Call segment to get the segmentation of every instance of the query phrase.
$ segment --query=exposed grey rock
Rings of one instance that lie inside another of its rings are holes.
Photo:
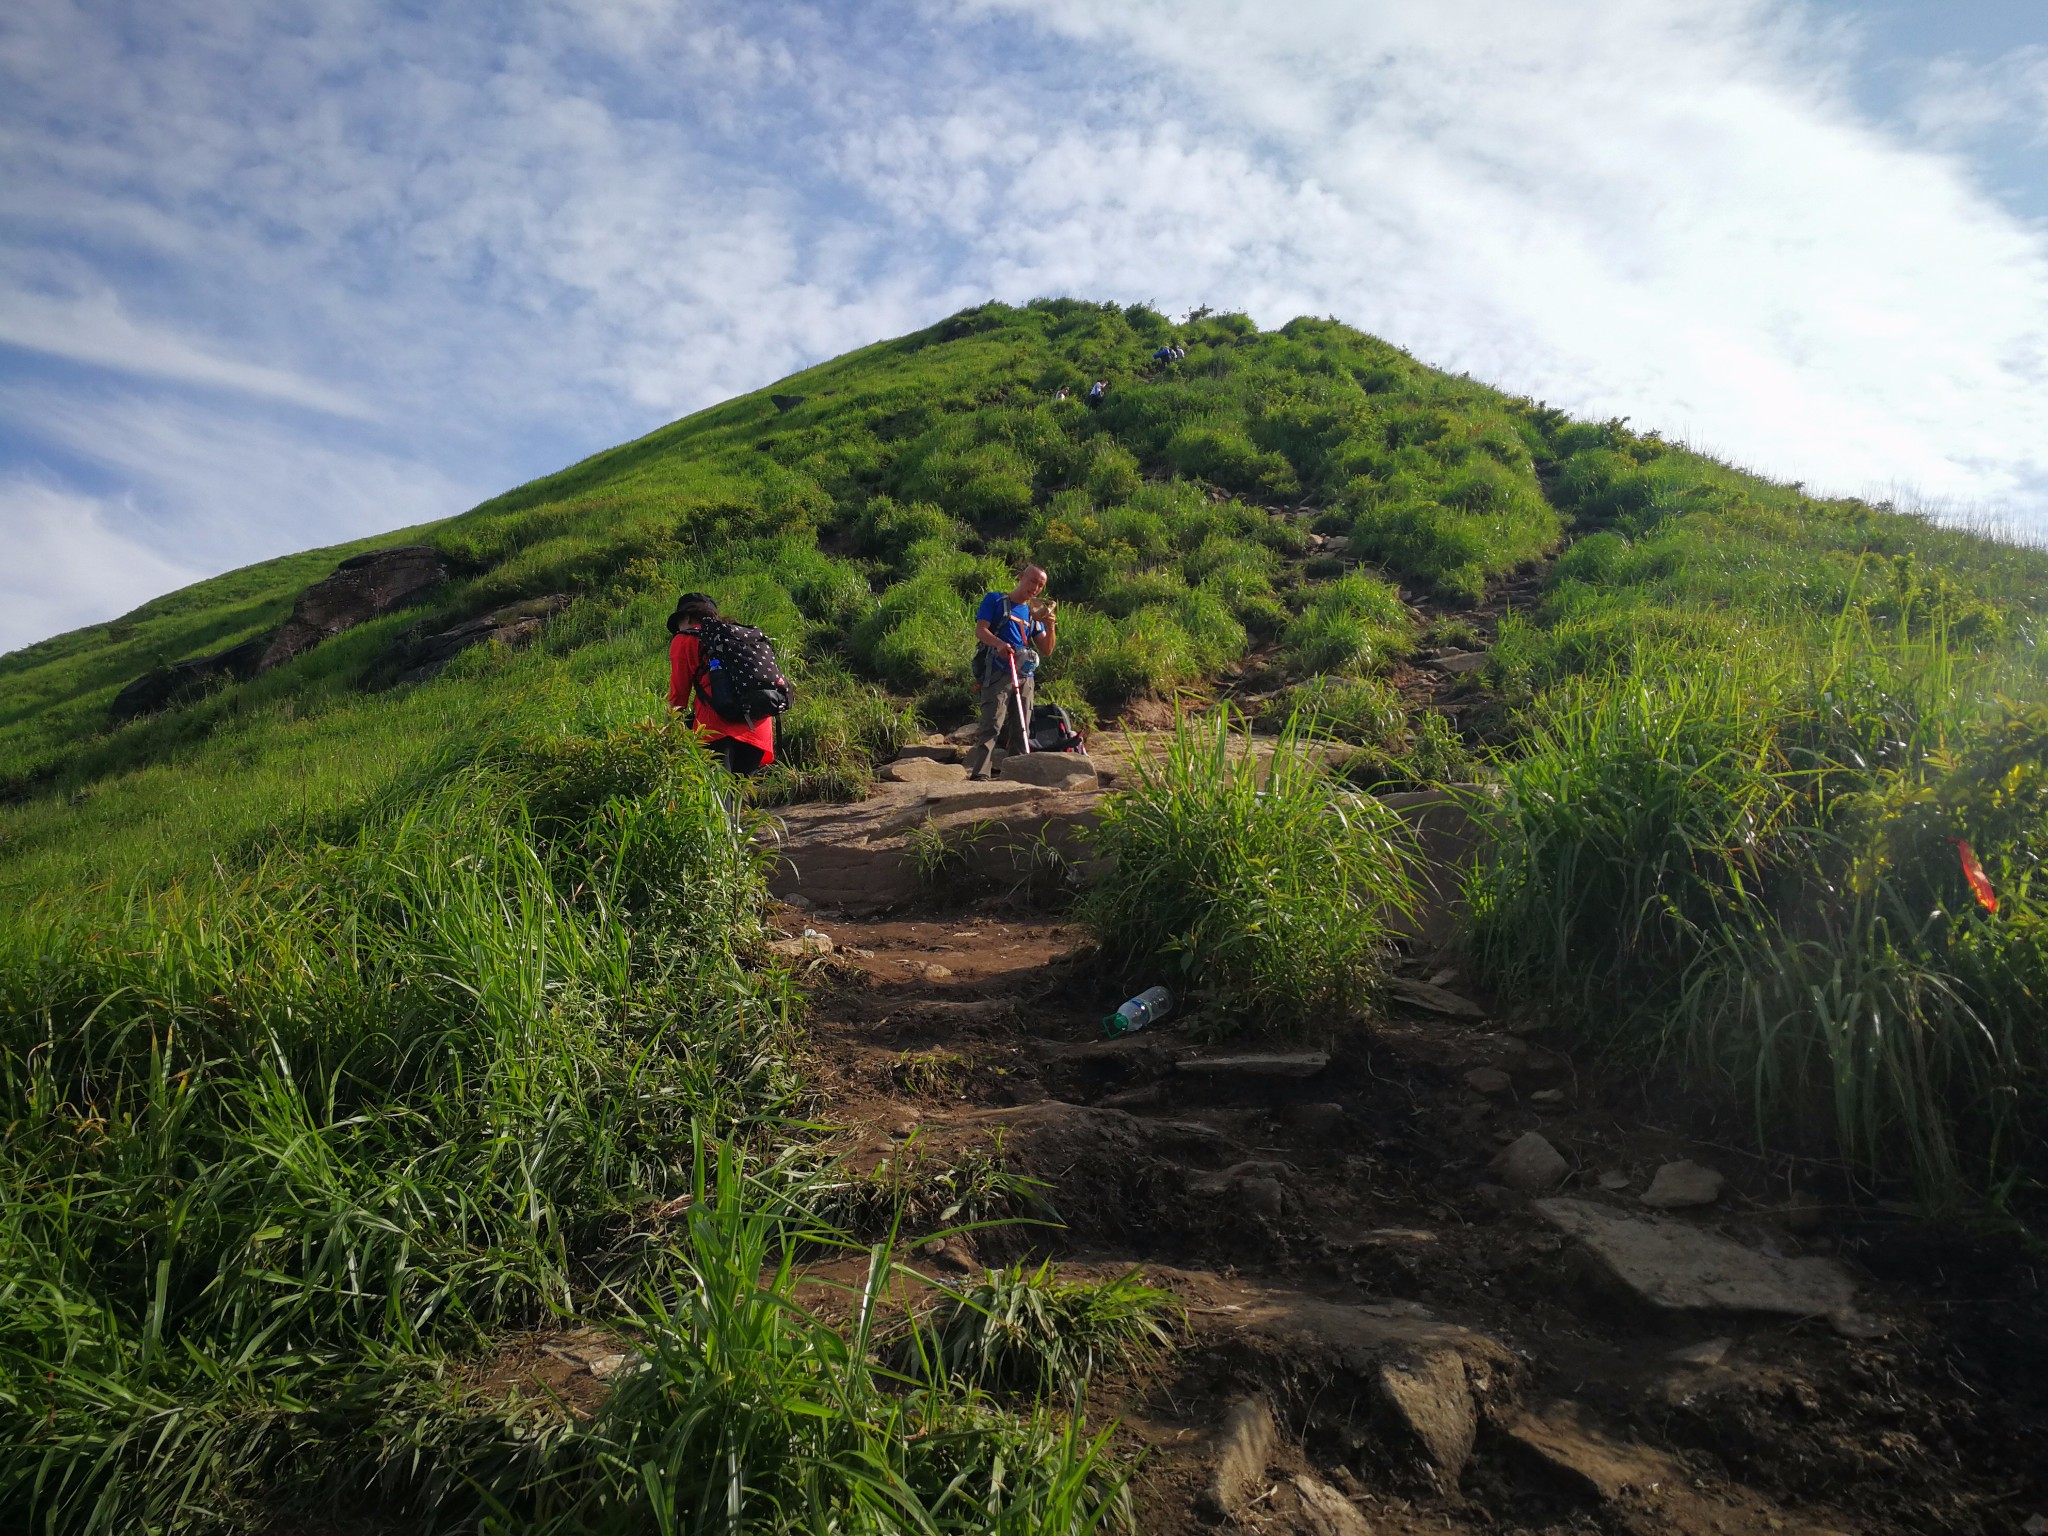
[[[122,688],[108,706],[109,720],[118,723],[188,702],[230,682],[245,681],[255,674],[270,639],[264,635],[205,657],[183,661],[145,673]]]
[[[1630,1175],[1620,1170],[1608,1170],[1600,1174],[1598,1178],[1599,1187],[1610,1192],[1616,1192],[1626,1189],[1632,1181]]]
[[[1546,1194],[1561,1184],[1569,1172],[1569,1164],[1543,1136],[1531,1130],[1509,1145],[1495,1160],[1494,1165],[1510,1187],[1529,1195]]]
[[[832,938],[818,931],[807,929],[803,935],[773,940],[765,946],[770,953],[787,958],[806,958],[831,954],[835,947]]]
[[[332,637],[414,601],[446,580],[450,572],[444,555],[429,545],[410,545],[374,551],[344,560],[330,576],[305,589],[262,655],[256,670],[268,671]]]
[[[1311,1536],[1373,1536],[1372,1526],[1354,1504],[1333,1486],[1311,1475],[1297,1474],[1291,1479],[1301,1503],[1304,1519]]]
[[[927,757],[903,757],[883,766],[877,776],[886,781],[911,784],[965,782],[968,776],[968,768],[956,762],[950,763]]]
[[[1540,1106],[1559,1106],[1565,1102],[1566,1096],[1563,1090],[1552,1088],[1533,1092],[1529,1096],[1530,1103]]]
[[[1412,1006],[1450,1017],[1476,1019],[1487,1017],[1487,1011],[1467,998],[1427,983],[1403,978],[1391,978],[1387,984],[1388,992],[1394,997]]]
[[[1263,1476],[1275,1445],[1276,1433],[1271,1410],[1262,1398],[1244,1397],[1230,1403],[1216,1437],[1216,1462],[1209,1483],[1197,1500],[1204,1513],[1215,1519],[1236,1519]]]
[[[1673,1209],[1709,1205],[1718,1199],[1725,1181],[1719,1172],[1686,1159],[1661,1165],[1647,1190],[1641,1197],[1642,1203],[1656,1209]]]
[[[768,397],[778,413],[785,413],[804,403],[807,397],[799,394],[775,393]]]
[[[1719,1364],[1726,1356],[1733,1344],[1733,1338],[1726,1336],[1720,1336],[1671,1351],[1667,1358],[1677,1363],[1701,1366],[1711,1366]]]
[[[1311,1051],[1288,1053],[1254,1053],[1215,1057],[1185,1058],[1175,1063],[1175,1070],[1183,1073],[1303,1079],[1318,1075],[1328,1067],[1330,1059],[1328,1052]]]
[[[1483,669],[1488,659],[1486,652],[1448,652],[1423,663],[1425,667],[1441,673],[1454,675],[1471,673]]]
[[[1824,1258],[1784,1259],[1755,1252],[1713,1232],[1665,1218],[1633,1216],[1580,1199],[1556,1198],[1537,1202],[1537,1209],[1549,1223],[1576,1239],[1605,1276],[1640,1301],[1662,1312],[1727,1312],[1827,1318],[1841,1333],[1866,1337],[1879,1326],[1854,1310],[1855,1282],[1842,1265]]]
[[[943,763],[958,763],[962,756],[961,748],[942,737],[935,737],[922,742],[905,746],[898,753],[896,762],[920,758]]]
[[[1099,776],[1093,764],[1085,754],[1060,752],[1010,754],[1001,761],[999,773],[1003,781],[1066,789],[1094,788],[1099,782]]]
[[[1469,1087],[1483,1095],[1496,1096],[1508,1093],[1512,1087],[1512,1079],[1508,1073],[1500,1069],[1482,1065],[1467,1072],[1464,1080]]]
[[[1438,1349],[1381,1364],[1376,1383],[1378,1395],[1420,1447],[1426,1460],[1448,1486],[1468,1460],[1477,1434],[1478,1416],[1466,1378],[1465,1362],[1456,1351]]]
[[[572,600],[567,594],[557,594],[507,605],[432,636],[399,642],[386,653],[385,662],[400,669],[396,681],[405,684],[415,684],[433,679],[461,652],[482,644],[522,645],[537,636],[546,619],[566,608]]]

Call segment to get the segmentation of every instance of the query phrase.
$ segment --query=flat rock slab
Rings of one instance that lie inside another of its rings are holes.
[[[1234,1519],[1243,1512],[1252,1493],[1263,1483],[1265,1470],[1276,1445],[1276,1429],[1270,1409],[1263,1398],[1245,1397],[1231,1402],[1215,1437],[1216,1462],[1210,1481],[1199,1500],[1204,1513],[1215,1519]]]
[[[999,771],[1001,780],[1057,788],[1092,788],[1099,783],[1099,775],[1094,765],[1085,754],[1061,752],[1011,754],[1002,760]]]
[[[910,784],[941,783],[965,783],[968,778],[968,769],[959,763],[942,761],[928,756],[906,756],[883,766],[878,772],[878,777],[887,782]]]
[[[1715,1233],[1667,1218],[1630,1216],[1591,1202],[1568,1197],[1536,1201],[1537,1211],[1554,1227],[1574,1238],[1612,1280],[1642,1302],[1662,1312],[1757,1313],[1800,1318],[1823,1317],[1848,1336],[1868,1336],[1878,1329],[1854,1309],[1855,1281],[1841,1265],[1824,1258],[1782,1259],[1756,1252]]]
[[[1197,1074],[1228,1074],[1249,1076],[1303,1079],[1315,1076],[1327,1069],[1331,1058],[1327,1052],[1242,1054],[1229,1056],[1184,1058],[1175,1063],[1175,1071]]]
[[[1686,1159],[1660,1166],[1647,1191],[1641,1196],[1642,1204],[1657,1209],[1674,1209],[1709,1205],[1719,1199],[1725,1180],[1719,1172]]]
[[[1387,989],[1390,995],[1415,1007],[1449,1017],[1472,1019],[1482,1019],[1488,1016],[1487,1010],[1469,999],[1440,987],[1424,982],[1394,977],[1387,982]]]
[[[1452,675],[1473,673],[1484,668],[1488,659],[1487,652],[1457,652],[1439,656],[1423,663],[1426,668],[1442,673]]]

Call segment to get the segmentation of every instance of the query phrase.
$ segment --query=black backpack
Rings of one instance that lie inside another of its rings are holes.
[[[726,620],[705,619],[696,627],[702,665],[698,683],[714,712],[725,720],[750,725],[788,710],[792,696],[791,686],[779,667],[771,644],[761,630]]]
[[[1034,753],[1081,751],[1085,745],[1084,740],[1066,709],[1056,704],[1045,703],[1036,705],[1032,712],[1031,727],[1031,748]]]

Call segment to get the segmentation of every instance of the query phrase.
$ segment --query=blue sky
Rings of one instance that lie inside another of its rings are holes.
[[[706,404],[978,300],[1057,293],[1247,310],[1263,324],[1334,313],[1438,363],[1591,415],[1622,414],[1762,471],[2048,534],[2048,13],[2040,0],[1849,4],[1846,0],[1453,0],[1242,5],[1193,0],[919,0],[763,6],[628,0],[380,5],[376,0],[12,0],[0,15],[0,650],[115,615],[164,589],[256,559],[440,516]]]

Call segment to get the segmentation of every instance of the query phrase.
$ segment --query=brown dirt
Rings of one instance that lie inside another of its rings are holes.
[[[1040,1253],[1085,1276],[1141,1266],[1189,1306],[1189,1336],[1170,1367],[1148,1380],[1102,1383],[1089,1411],[1120,1417],[1146,1532],[1210,1530],[1195,1509],[1209,1472],[1209,1438],[1231,1398],[1264,1393],[1282,1420],[1269,1486],[1236,1522],[1257,1531],[1317,1530],[1290,1476],[1308,1473],[1348,1495],[1377,1531],[1733,1533],[2011,1532],[2048,1503],[2048,1316],[2037,1271],[2017,1252],[1947,1240],[1860,1205],[1829,1169],[1760,1155],[1721,1135],[1721,1118],[1636,1077],[1592,1072],[1553,1039],[1489,1006],[1486,1020],[1458,1021],[1392,1003],[1326,1041],[1328,1068],[1302,1079],[1181,1072],[1178,1059],[1230,1049],[1303,1050],[1302,1042],[1208,1045],[1177,1024],[1106,1042],[1098,1020],[1126,991],[1063,918],[986,902],[861,920],[792,912],[788,926],[824,929],[839,950],[814,966],[811,1036],[820,1104],[858,1169],[901,1158],[907,1144],[932,1168],[995,1148],[1009,1170],[1042,1180],[1060,1222],[955,1237],[929,1257],[934,1275]],[[1565,1241],[1488,1168],[1503,1143],[1536,1128],[1572,1165],[1565,1192],[1630,1206],[1658,1163],[1687,1156],[1727,1175],[1727,1192],[1699,1219],[1768,1252],[1844,1257],[1889,1331],[1878,1339],[1840,1338],[1823,1324],[1720,1317],[1673,1324],[1633,1312],[1588,1282]],[[1511,1388],[1485,1403],[1463,1473],[1439,1476],[1400,1443],[1336,1345],[1322,1361],[1278,1349],[1243,1322],[1248,1311],[1281,1294],[1347,1308],[1413,1308],[1503,1344],[1518,1363]],[[1461,987],[1431,956],[1413,955],[1401,973]],[[1486,1095],[1464,1080],[1481,1065],[1506,1073],[1508,1091]]]

